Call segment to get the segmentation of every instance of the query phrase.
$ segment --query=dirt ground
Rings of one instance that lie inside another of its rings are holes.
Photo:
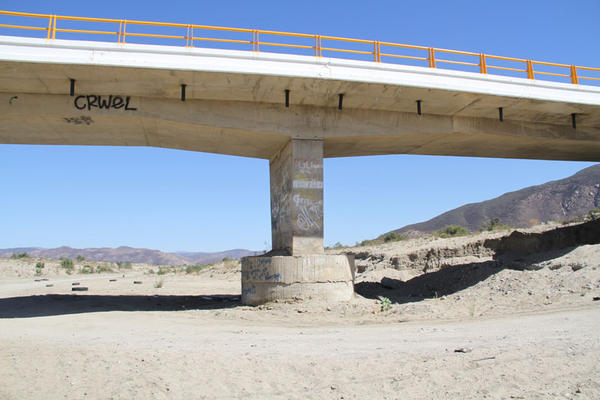
[[[580,245],[522,262],[530,268],[509,268],[477,245],[483,238],[474,236],[462,238],[418,240],[386,244],[373,248],[335,249],[355,254],[361,271],[356,278],[356,298],[348,303],[273,303],[257,307],[241,306],[239,263],[222,263],[189,275],[181,268],[163,268],[141,265],[106,273],[78,274],[82,263],[75,263],[73,274],[66,274],[57,261],[32,259],[0,259],[0,399],[230,399],[482,399],[600,399],[600,300],[600,248],[600,244]],[[435,263],[418,261],[419,248],[441,255]],[[44,262],[44,269],[35,276],[35,263]],[[501,237],[507,233],[493,233],[485,237]],[[88,291],[71,291],[84,286]],[[104,263],[89,263],[93,268]]]

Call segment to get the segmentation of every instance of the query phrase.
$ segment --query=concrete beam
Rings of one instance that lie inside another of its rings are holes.
[[[425,114],[345,108],[339,111],[336,107],[294,106],[287,108],[282,104],[224,101],[164,99],[121,95],[121,100],[129,98],[128,111],[123,104],[120,108],[87,107],[87,95],[53,95],[0,92],[0,143],[141,146],[163,147],[272,159],[290,139],[324,140],[324,157],[335,157],[386,154],[431,154],[465,156],[591,161],[600,161],[600,124],[595,124],[585,115],[578,117],[577,130],[571,126],[570,116],[563,116],[563,124],[534,121],[511,120],[507,114],[504,121],[492,118]],[[113,96],[113,103],[116,95],[101,95],[104,102]]]

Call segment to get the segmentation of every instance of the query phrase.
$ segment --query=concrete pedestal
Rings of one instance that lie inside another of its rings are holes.
[[[270,257],[258,256],[242,258],[242,304],[257,305],[276,300],[288,300],[292,299],[305,300],[318,300],[331,302],[342,301],[348,301],[353,298],[354,290],[355,265],[353,256],[315,254],[317,255],[289,256],[274,256]]]

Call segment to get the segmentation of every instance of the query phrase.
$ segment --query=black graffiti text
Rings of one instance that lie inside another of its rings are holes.
[[[109,95],[110,96],[94,95],[81,95],[74,98],[74,106],[79,110],[83,110],[85,109],[90,110],[94,108],[105,109],[113,109],[117,110],[121,109],[124,111],[135,111],[138,109],[130,106],[131,97],[127,96]]]

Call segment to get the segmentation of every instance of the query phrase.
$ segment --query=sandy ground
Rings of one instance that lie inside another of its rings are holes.
[[[65,274],[56,261],[44,260],[46,266],[40,276],[34,276],[35,259],[0,260],[0,399],[231,399],[423,399],[539,398],[598,399],[600,395],[600,303],[593,299],[600,296],[600,245],[589,245],[562,251],[553,258],[547,256],[538,270],[515,270],[497,266],[485,256],[424,273],[420,270],[397,268],[371,262],[357,278],[357,297],[349,303],[274,303],[258,307],[245,307],[239,303],[240,285],[239,269],[235,264],[219,265],[196,274],[170,272],[157,276],[157,267],[134,265],[133,269],[100,274]],[[376,251],[391,257],[402,252],[401,248],[423,244],[397,243]],[[462,246],[467,239],[435,240],[435,246],[447,248]],[[377,297],[390,298],[389,310]],[[72,292],[72,287],[88,287],[87,292]]]

